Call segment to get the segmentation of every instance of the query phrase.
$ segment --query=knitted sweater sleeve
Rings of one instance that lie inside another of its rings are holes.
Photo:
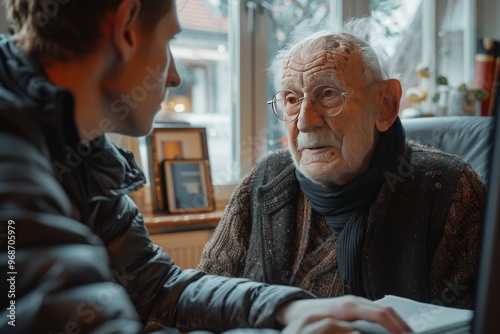
[[[231,277],[242,277],[244,271],[250,236],[251,220],[251,193],[253,181],[255,174],[255,168],[244,178],[236,188],[233,193],[222,217],[212,236],[205,246],[197,269],[213,274]]]
[[[469,166],[462,173],[457,183],[453,196],[452,201],[444,227],[442,238],[438,244],[431,261],[431,275],[430,279],[431,297],[431,302],[442,305],[461,308],[472,308],[475,296],[476,273],[478,268],[481,224],[483,215],[486,187],[477,173]]]

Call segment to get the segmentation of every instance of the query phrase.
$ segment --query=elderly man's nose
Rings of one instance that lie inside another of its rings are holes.
[[[322,116],[314,109],[313,104],[314,103],[310,98],[306,97],[302,101],[300,112],[298,116],[297,125],[298,130],[302,132],[312,131],[311,130],[324,124],[324,120]]]

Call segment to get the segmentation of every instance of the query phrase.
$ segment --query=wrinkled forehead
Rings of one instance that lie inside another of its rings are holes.
[[[297,45],[285,59],[283,67],[282,80],[282,84],[288,84],[292,81],[302,86],[309,84],[328,83],[344,88],[350,88],[361,82],[366,78],[366,73],[365,64],[362,59],[360,49],[361,41],[355,43],[353,36],[346,34],[340,34],[338,35],[331,35],[321,36],[314,39],[304,41]]]

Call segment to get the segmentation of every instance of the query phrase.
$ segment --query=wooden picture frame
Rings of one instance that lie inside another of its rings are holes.
[[[208,160],[165,160],[161,163],[163,172],[164,186],[166,194],[165,204],[168,208],[168,212],[175,213],[209,212],[214,210],[215,206],[210,175],[210,168]]]
[[[152,198],[153,212],[158,213],[169,213],[165,199],[166,195],[165,182],[161,165],[163,161],[188,160],[208,160],[208,150],[206,129],[201,127],[166,127],[156,124],[151,133],[146,139],[146,143],[148,148],[148,156],[149,174]]]

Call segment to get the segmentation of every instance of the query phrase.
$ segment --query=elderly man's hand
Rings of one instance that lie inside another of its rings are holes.
[[[391,307],[378,305],[367,299],[353,296],[344,296],[335,298],[302,300],[296,301],[285,304],[279,311],[277,315],[278,320],[286,326],[282,333],[288,334],[299,333],[349,333],[354,331],[346,321],[364,320],[376,323],[384,327],[390,332],[395,334],[406,333],[410,333],[411,329]]]

